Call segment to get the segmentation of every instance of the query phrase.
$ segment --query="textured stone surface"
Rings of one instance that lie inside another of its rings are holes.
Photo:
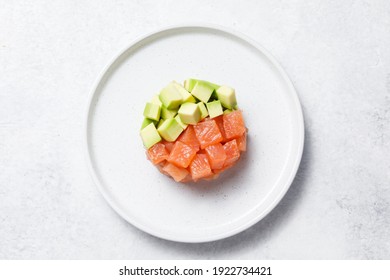
[[[14,1],[1,0],[0,7],[0,145],[0,258],[13,259],[61,258],[82,259],[119,258],[140,259],[160,258],[251,259],[330,259],[390,259],[390,1],[212,1],[52,1],[36,1],[17,5]],[[137,230],[117,216],[97,191],[88,173],[83,154],[83,124],[88,94],[96,77],[108,61],[134,38],[163,26],[193,21],[213,23],[231,27],[255,39],[272,52],[284,67],[295,84],[302,103],[306,124],[306,146],[298,175],[286,196],[270,215],[249,230],[228,239],[207,244],[182,244],[161,240]]]

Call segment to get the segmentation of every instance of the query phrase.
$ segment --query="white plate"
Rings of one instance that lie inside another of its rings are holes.
[[[139,229],[161,238],[184,242],[204,242],[224,238],[243,231],[260,220],[273,209],[287,191],[296,173],[302,154],[304,138],[304,125],[299,101],[291,82],[274,58],[258,44],[243,35],[224,28],[212,26],[180,26],[166,29],[150,34],[134,42],[111,61],[98,80],[90,98],[86,124],[86,145],[88,161],[93,178],[104,197],[117,213]],[[146,158],[139,133],[144,104],[171,80],[182,81],[189,77],[204,79],[220,84],[228,84],[235,88],[239,105],[242,109],[249,132],[248,151],[234,168],[226,172],[217,181],[192,184],[180,184],[159,173]]]

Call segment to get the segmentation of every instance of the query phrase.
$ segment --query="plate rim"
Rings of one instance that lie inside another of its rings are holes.
[[[96,187],[105,200],[114,211],[123,219],[135,227],[149,234],[159,238],[176,242],[191,243],[197,243],[210,242],[230,237],[239,233],[249,228],[259,222],[265,217],[278,205],[289,189],[297,173],[302,158],[305,136],[304,121],[302,107],[296,90],[288,75],[273,55],[258,42],[241,32],[228,27],[214,24],[198,23],[189,23],[187,24],[179,24],[166,26],[146,33],[137,37],[114,55],[100,72],[93,84],[92,89],[88,95],[87,106],[83,129],[84,131],[84,155],[87,162],[89,173]],[[100,181],[93,166],[89,142],[89,127],[92,105],[95,95],[102,80],[115,62],[127,51],[137,44],[150,37],[160,33],[183,29],[193,28],[213,30],[228,34],[247,42],[261,52],[273,65],[279,73],[288,87],[288,90],[293,93],[291,97],[297,113],[298,135],[298,151],[288,178],[276,197],[265,209],[249,221],[235,228],[220,234],[213,234],[202,237],[192,238],[186,238],[169,235],[157,232],[129,218],[127,214],[118,207]]]

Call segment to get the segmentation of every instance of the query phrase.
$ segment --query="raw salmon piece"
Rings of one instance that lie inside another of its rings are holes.
[[[227,168],[238,160],[240,156],[240,152],[238,148],[237,141],[234,139],[224,144],[223,147],[226,153],[226,159],[224,163],[224,167],[228,167]]]
[[[169,153],[168,162],[172,163],[179,167],[186,168],[187,168],[193,159],[196,154],[197,151],[193,148],[179,141],[176,141],[170,154]]]
[[[167,151],[169,153],[171,152],[173,148],[174,142],[169,142],[165,140],[163,140],[162,143],[164,144]]]
[[[205,148],[205,151],[207,155],[212,169],[221,169],[223,166],[227,156],[222,144],[220,143],[216,143],[218,144],[211,145]]]
[[[215,173],[217,174],[213,174],[209,176],[204,178],[205,180],[210,181],[217,179],[219,177],[220,173]]]
[[[169,155],[167,149],[166,151],[165,145],[161,143],[157,143],[148,149],[147,153],[149,158],[152,162],[153,164],[157,164],[167,159]]]
[[[213,175],[207,156],[203,154],[197,154],[194,159],[191,163],[189,167],[190,172],[194,181],[196,181],[202,178],[207,177]]]
[[[223,115],[223,121],[224,129],[226,136],[227,139],[231,139],[240,137],[240,136],[246,132],[245,124],[243,118],[242,113],[239,109],[228,114]]]
[[[186,169],[188,172],[187,176],[180,182],[186,183],[184,182],[192,182],[193,181],[192,178],[191,173],[187,170],[189,170],[189,168]]]
[[[200,122],[194,126],[195,133],[197,138],[198,139],[202,149],[206,148],[207,146],[215,144],[220,142],[224,139],[223,138],[217,124],[214,120],[210,120],[208,121]]]
[[[246,147],[247,143],[246,145],[247,139],[246,141],[247,135],[246,131],[243,135],[236,139],[238,147],[239,150],[242,151],[246,151]]]
[[[216,121],[216,122],[223,138],[222,142],[226,142],[227,140],[226,135],[224,130],[223,119],[223,115],[222,115],[220,116],[219,116],[213,119]]]
[[[173,178],[176,182],[180,182],[184,180],[187,176],[189,173],[185,168],[181,168],[176,166],[175,165],[168,162],[168,163],[161,169]]]
[[[165,160],[161,162],[160,163],[155,165],[156,168],[163,174],[168,175],[163,169],[164,166],[166,165],[167,161]]]
[[[194,129],[192,125],[188,125],[186,129],[184,131],[179,137],[178,140],[192,147],[198,151],[200,146],[200,144],[197,138],[196,137]]]

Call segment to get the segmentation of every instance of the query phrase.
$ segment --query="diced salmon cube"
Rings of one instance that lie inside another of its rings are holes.
[[[196,136],[194,129],[192,125],[188,125],[186,129],[182,133],[179,137],[178,140],[189,146],[193,147],[197,151],[199,150],[200,144]]]
[[[168,157],[167,161],[174,164],[179,167],[186,168],[187,168],[195,156],[197,151],[193,148],[179,141],[176,141],[171,152]]]
[[[237,141],[234,139],[224,144],[223,147],[226,153],[226,159],[224,163],[224,167],[227,167],[231,165],[238,160],[240,156],[240,152],[238,148]]]
[[[215,120],[207,120],[209,121],[200,122],[194,126],[195,133],[198,140],[200,144],[202,149],[206,148],[207,146],[219,143],[223,140],[223,137],[221,133]]]
[[[207,155],[212,169],[221,169],[223,166],[227,156],[222,144],[220,143],[216,143],[218,144],[211,145],[205,148],[205,151]]]
[[[181,168],[169,162],[161,169],[173,178],[176,182],[180,182],[184,180],[187,176],[189,173],[185,168]]]
[[[242,114],[242,113],[239,109],[228,114],[224,114],[223,117],[223,125],[227,140],[228,139],[238,138],[239,137],[243,135],[246,131],[244,120]]]
[[[242,151],[246,151],[247,141],[247,134],[246,131],[243,135],[236,139],[238,147],[239,150]]]
[[[148,149],[147,154],[149,158],[152,162],[153,164],[157,164],[167,159],[169,155],[167,149],[166,151],[165,145],[161,143],[157,143]]]
[[[186,182],[192,182],[193,181],[192,178],[191,173],[187,170],[189,170],[189,168],[185,169],[189,172],[188,173],[186,177],[180,182],[184,182],[182,183]]]
[[[169,142],[165,140],[162,141],[162,142],[165,146],[165,147],[169,154],[171,152],[173,148],[174,142]]]
[[[205,180],[210,181],[217,179],[219,177],[220,173],[216,173],[215,175],[213,172],[213,174],[209,176],[204,178]]]
[[[196,181],[202,178],[208,177],[212,175],[213,174],[208,160],[207,156],[203,154],[197,154],[194,159],[191,163],[189,167],[190,172],[194,181]]]
[[[226,142],[227,140],[226,135],[224,130],[223,119],[223,115],[222,115],[220,116],[219,116],[213,119],[216,121],[216,122],[223,138],[222,142]]]

